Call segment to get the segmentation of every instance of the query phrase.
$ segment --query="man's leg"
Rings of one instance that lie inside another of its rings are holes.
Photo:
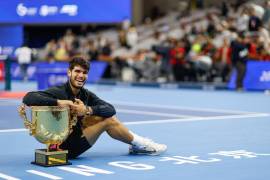
[[[237,89],[240,90],[243,88],[243,82],[245,77],[246,71],[246,64],[242,62],[237,62],[236,67],[237,69],[237,73],[236,86]]]
[[[83,133],[89,144],[92,146],[103,132],[105,131],[113,138],[117,140],[121,141],[125,143],[130,144],[130,153],[135,154],[151,154],[156,155],[166,151],[167,147],[167,146],[162,144],[158,144],[149,139],[139,136],[134,133],[129,131],[115,116],[108,118],[104,118],[95,116],[91,116],[83,120]]]
[[[79,129],[75,129],[67,139],[60,146],[61,149],[65,149],[69,151],[69,155],[68,153],[69,158],[75,158],[90,148],[96,141],[101,134],[105,131],[112,137],[115,139],[119,140],[128,144],[132,144],[132,142],[134,139],[133,135],[129,132],[127,128],[118,121],[116,117],[104,118],[96,116],[92,116],[82,120],[82,133]],[[77,126],[73,128],[81,128]]]
[[[105,118],[94,116],[92,116],[85,119],[83,124],[84,130],[83,128],[83,133],[90,145],[93,145],[101,134],[105,131],[113,138],[128,144],[132,144],[131,143],[133,139],[133,136],[129,131],[115,116],[109,118]]]

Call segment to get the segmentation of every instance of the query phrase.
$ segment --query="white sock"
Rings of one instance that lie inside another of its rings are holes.
[[[136,134],[131,131],[130,130],[131,135],[132,133],[133,139],[131,143],[133,145],[139,146],[140,145],[144,144],[144,138]]]

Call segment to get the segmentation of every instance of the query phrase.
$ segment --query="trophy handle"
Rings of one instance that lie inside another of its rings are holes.
[[[18,111],[20,116],[24,121],[24,125],[28,130],[29,128],[30,135],[32,135],[35,129],[34,128],[33,123],[28,120],[27,117],[25,109],[26,108],[25,104],[23,104],[19,107]]]

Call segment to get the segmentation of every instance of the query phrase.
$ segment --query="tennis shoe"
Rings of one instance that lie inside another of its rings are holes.
[[[156,143],[152,140],[147,138],[144,138],[143,142],[139,145],[130,145],[129,148],[129,153],[132,154],[137,155],[135,154],[142,155],[159,155],[167,150],[167,146],[164,144],[160,144]]]

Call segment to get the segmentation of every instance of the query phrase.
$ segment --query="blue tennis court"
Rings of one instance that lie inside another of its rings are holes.
[[[103,134],[93,147],[77,159],[71,161],[73,165],[46,168],[29,164],[34,158],[34,150],[45,147],[33,138],[23,126],[23,123],[16,110],[21,103],[21,99],[10,99],[4,98],[0,99],[0,179],[16,180],[21,179],[41,179],[100,179],[105,180],[134,179],[139,180],[159,179],[220,180],[264,180],[270,178],[270,122],[269,118],[270,112],[270,97],[260,92],[209,91],[197,90],[181,90],[134,87],[95,85],[86,86],[99,96],[113,104],[116,108],[118,118],[131,130],[139,134],[168,145],[168,151],[160,156],[137,156],[128,154],[128,146],[110,138],[107,134]],[[17,83],[12,86],[17,91],[35,90],[36,86],[30,83],[24,84]]]

